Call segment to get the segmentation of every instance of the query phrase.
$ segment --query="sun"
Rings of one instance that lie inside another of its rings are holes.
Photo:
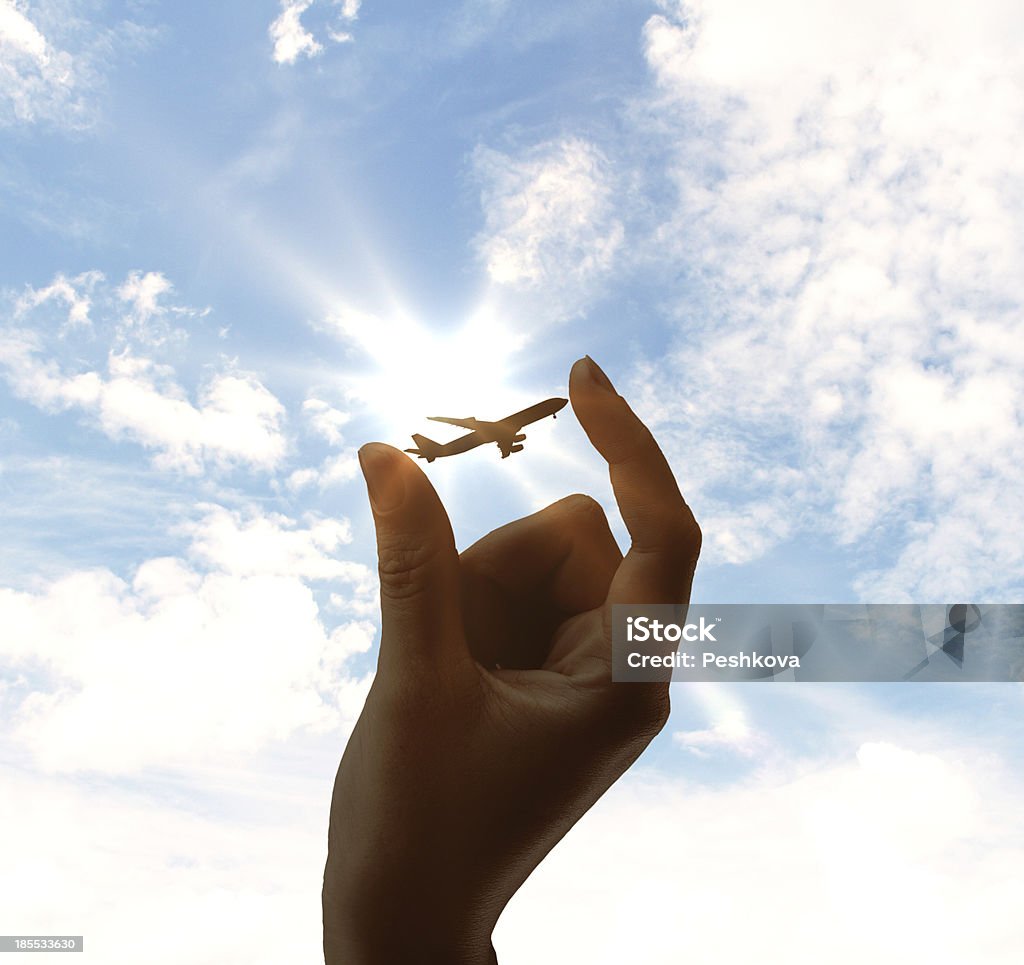
[[[331,315],[331,326],[365,354],[368,364],[345,376],[345,388],[350,400],[372,416],[390,441],[407,440],[412,432],[428,430],[446,438],[450,429],[423,421],[428,416],[476,417],[495,420],[529,399],[528,392],[511,384],[518,355],[529,338],[501,323],[487,305],[477,308],[463,324],[453,331],[436,331],[401,310],[386,318],[373,316],[345,307]]]

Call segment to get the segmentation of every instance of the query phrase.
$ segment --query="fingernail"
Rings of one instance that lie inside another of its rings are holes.
[[[373,508],[378,513],[387,513],[399,507],[404,500],[405,486],[398,461],[401,457],[388,447],[377,443],[369,443],[360,449],[358,455],[361,468],[366,482],[369,498]]]
[[[584,358],[587,365],[588,373],[594,385],[603,390],[614,393],[615,390],[613,385],[607,376],[596,362],[587,354]]]

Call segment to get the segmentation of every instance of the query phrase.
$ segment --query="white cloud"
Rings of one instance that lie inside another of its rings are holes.
[[[32,593],[0,588],[0,622],[5,628],[0,651],[5,662],[25,671],[25,682],[6,691],[6,701],[15,705],[10,735],[30,750],[41,768],[48,771],[94,770],[124,773],[151,766],[190,766],[252,752],[301,730],[322,731],[353,723],[360,709],[370,677],[352,677],[345,661],[370,647],[376,628],[367,619],[350,619],[331,631],[324,626],[310,582],[347,589],[352,598],[368,603],[377,585],[367,567],[337,557],[338,550],[350,540],[348,523],[311,517],[303,526],[286,517],[207,506],[202,516],[183,527],[191,539],[185,556],[146,559],[128,582],[104,568],[73,572]]]
[[[296,528],[289,518],[275,514],[246,517],[218,506],[201,507],[207,511],[200,521],[184,525],[183,531],[191,536],[189,556],[208,567],[218,568],[237,576],[293,576],[311,580],[340,580],[358,584],[364,591],[373,587],[365,581],[367,570],[362,565],[336,559],[331,554],[352,540],[350,525],[347,520],[310,518],[306,529]]]
[[[355,451],[345,451],[327,459],[318,467],[306,467],[295,470],[287,476],[286,485],[291,492],[298,492],[315,484],[321,491],[333,486],[350,481],[358,476],[360,471],[357,455]]]
[[[506,910],[494,938],[500,961],[541,965],[563,961],[673,963],[683,961],[834,963],[932,961],[949,965],[965,961],[1009,964],[1018,958],[1021,928],[1011,909],[1024,898],[1024,886],[1015,870],[1024,856],[1024,841],[1016,817],[1021,788],[1014,778],[1001,775],[966,749],[933,755],[884,742],[866,742],[853,755],[813,768],[761,770],[745,783],[719,789],[634,771],[613,788],[549,855]]]
[[[303,412],[313,430],[325,439],[332,445],[339,445],[343,440],[341,429],[352,418],[349,414],[333,407],[322,399],[310,398],[303,401]]]
[[[145,326],[154,315],[162,313],[164,309],[159,304],[159,297],[170,293],[173,287],[166,277],[160,272],[142,272],[132,271],[123,284],[116,291],[121,300],[130,304],[131,312],[128,318],[128,324],[140,327]]]
[[[312,58],[323,52],[325,46],[302,23],[301,17],[317,0],[281,0],[281,12],[270,25],[269,34],[274,43],[273,60],[280,64],[293,64],[301,57]],[[333,6],[339,8],[337,12],[338,22],[344,26],[357,19],[362,0],[333,0]],[[326,29],[327,38],[336,44],[353,41],[352,33],[336,25],[328,25]]]
[[[87,129],[95,119],[99,93],[102,89],[106,72],[116,56],[124,50],[143,50],[155,34],[154,30],[122,17],[108,25],[88,21],[80,12],[91,5],[65,0],[0,0],[0,126],[42,125],[71,131]]]
[[[0,123],[26,123],[46,119],[63,120],[73,125],[82,108],[75,73],[75,62],[70,54],[51,45],[27,15],[24,5],[11,0],[0,0]]]
[[[228,469],[239,464],[271,472],[282,460],[287,446],[282,430],[284,410],[280,402],[253,376],[242,373],[216,375],[200,388],[195,403],[189,400],[170,368],[127,352],[109,355],[106,373],[91,370],[72,375],[64,372],[53,360],[41,358],[36,344],[22,334],[0,335],[0,364],[6,369],[5,376],[14,394],[45,410],[56,411],[78,408],[89,414],[103,433],[114,439],[127,438],[155,451],[154,466],[198,475],[208,468]]]
[[[91,324],[89,313],[91,306],[90,294],[94,286],[103,281],[103,274],[97,271],[89,271],[69,279],[59,272],[50,285],[37,289],[29,289],[15,305],[15,315],[20,316],[52,300],[63,302],[68,308],[66,326],[87,326]]]
[[[1024,449],[1024,351],[1021,219],[1024,194],[1024,60],[1010,40],[1024,24],[1024,10],[994,0],[969,7],[946,5],[939,16],[914,2],[866,3],[855,14],[843,3],[758,5],[747,0],[720,0],[697,5],[667,4],[645,27],[646,54],[657,85],[648,107],[652,129],[672,136],[678,208],[654,233],[653,243],[673,270],[686,265],[688,290],[676,303],[683,335],[663,363],[641,370],[636,391],[646,394],[646,414],[661,421],[681,465],[697,450],[702,464],[686,484],[702,511],[708,559],[751,560],[801,527],[830,530],[840,541],[884,545],[891,559],[859,581],[860,593],[884,600],[1012,593],[1024,556],[1024,503],[1013,453]]]
[[[286,479],[285,484],[293,493],[315,485],[322,491],[332,486],[350,481],[360,473],[356,451],[347,447],[340,452],[328,457],[319,467],[307,467],[294,470]],[[341,447],[344,441],[341,430],[350,420],[350,414],[333,407],[324,400],[313,397],[305,400],[302,409],[311,431],[333,447]]]
[[[516,158],[479,146],[473,155],[476,174],[482,185],[481,200],[486,226],[475,242],[490,278],[500,285],[561,295],[577,311],[594,286],[610,271],[624,236],[623,224],[613,216],[613,180],[607,161],[596,146],[580,138],[568,138],[539,145]]]
[[[273,59],[280,64],[293,64],[300,56],[311,57],[322,52],[323,46],[302,25],[300,17],[312,4],[313,0],[282,0],[282,11],[269,27],[269,34],[274,43]]]
[[[7,45],[41,65],[48,61],[47,43],[45,38],[18,7],[14,0],[5,0],[0,7],[0,43]]]
[[[225,469],[241,465],[264,471],[274,470],[285,457],[284,406],[254,375],[230,367],[207,378],[196,391],[194,402],[178,381],[173,368],[135,352],[133,341],[155,348],[173,336],[184,338],[186,333],[170,329],[164,317],[167,313],[178,316],[196,315],[193,309],[161,305],[157,299],[171,290],[171,284],[159,273],[134,273],[115,291],[119,301],[129,303],[129,315],[105,324],[117,349],[111,348],[104,362],[88,367],[74,351],[77,347],[96,353],[96,339],[78,346],[68,341],[69,326],[87,321],[101,275],[89,272],[71,281],[61,276],[44,289],[30,290],[17,301],[15,312],[16,325],[0,329],[0,370],[14,394],[47,411],[81,410],[112,439],[128,438],[154,451],[155,465],[197,475],[208,468]],[[56,299],[71,306],[66,320],[55,326],[43,311]],[[99,293],[111,306],[110,293]]]

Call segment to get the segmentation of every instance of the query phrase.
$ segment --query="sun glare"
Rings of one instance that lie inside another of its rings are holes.
[[[454,435],[451,427],[425,421],[428,416],[497,419],[534,400],[526,387],[514,387],[510,380],[517,354],[528,339],[499,322],[488,308],[480,308],[456,331],[435,331],[401,311],[386,320],[345,307],[335,312],[330,322],[372,360],[373,365],[345,378],[346,387],[353,400],[372,413],[389,439],[407,440],[412,432],[420,432],[443,441]]]

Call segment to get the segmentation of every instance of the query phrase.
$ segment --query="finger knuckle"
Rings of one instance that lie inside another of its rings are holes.
[[[617,723],[621,739],[630,742],[638,740],[645,744],[654,738],[663,729],[669,718],[670,710],[669,688],[667,682],[661,683],[631,684],[627,686],[613,683],[610,698],[614,707],[613,716]]]
[[[378,567],[382,596],[393,600],[414,597],[424,589],[427,583],[427,577],[438,554],[438,548],[427,543],[410,545],[393,540],[379,540],[378,551]]]
[[[634,444],[645,449],[660,449],[652,431],[646,424],[638,420],[635,426],[634,433]]]
[[[664,515],[659,519],[657,525],[662,535],[664,546],[678,556],[680,560],[696,560],[699,555],[702,542],[702,533],[691,512],[685,506],[680,509]]]
[[[586,494],[576,493],[568,496],[559,501],[559,508],[568,518],[579,520],[587,525],[592,525],[605,522],[605,515],[603,507],[595,498]]]
[[[699,556],[702,548],[703,539],[701,527],[692,519],[689,536],[691,545],[693,549],[693,556],[695,560]]]
[[[652,431],[642,422],[636,420],[630,428],[621,438],[619,457],[617,461],[621,466],[645,460],[650,456],[651,452],[660,450]]]
[[[702,544],[702,532],[691,514],[687,511],[677,525],[676,531],[679,545],[688,559],[695,561],[699,555]]]
[[[637,701],[636,720],[637,733],[649,740],[653,738],[663,730],[669,718],[671,706],[668,687],[655,684]]]

